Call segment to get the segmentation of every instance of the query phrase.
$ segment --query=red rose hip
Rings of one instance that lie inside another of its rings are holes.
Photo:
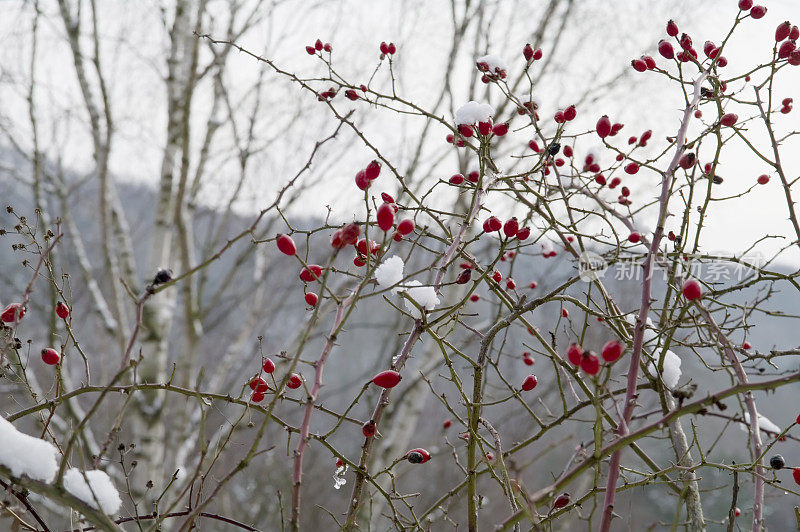
[[[529,391],[535,388],[538,382],[535,375],[531,374],[525,378],[523,382],[521,387],[523,391]]]
[[[379,175],[381,170],[381,164],[378,160],[373,160],[366,166],[365,172],[367,179],[372,180],[376,179]]]
[[[757,5],[751,8],[750,14],[753,19],[759,19],[765,16],[767,9],[765,6]]]
[[[291,389],[295,389],[299,388],[302,384],[302,377],[296,373],[292,373],[289,378],[287,382],[286,386]]]
[[[312,292],[307,292],[309,293],[306,293],[304,298],[306,302],[309,306],[314,307],[317,305],[318,300],[318,296],[316,293]]]
[[[671,43],[665,40],[661,40],[658,45],[658,51],[664,58],[669,59],[673,59],[675,56],[674,49]]]
[[[267,383],[264,379],[260,377],[256,377],[250,381],[249,386],[254,392],[258,392],[262,393],[268,390],[269,388]]]
[[[61,358],[59,354],[55,349],[51,348],[46,348],[41,350],[41,356],[44,363],[48,365],[54,365],[58,364]]]
[[[719,123],[724,126],[729,127],[733,126],[738,120],[738,115],[732,113],[728,113],[723,115],[720,119]]]
[[[568,348],[567,353],[567,357],[570,363],[576,366],[580,366],[583,353],[583,349],[576,343],[572,343]]]
[[[596,131],[598,135],[602,138],[606,137],[610,134],[612,126],[609,118],[607,115],[603,115],[598,121],[596,125]]]
[[[506,236],[510,238],[515,237],[519,229],[519,225],[515,216],[506,222],[503,227],[503,231]]]
[[[784,21],[777,26],[775,33],[775,38],[776,42],[780,42],[788,38],[792,28],[792,24],[788,21]]]
[[[602,358],[607,362],[614,362],[620,358],[623,350],[623,347],[621,343],[615,340],[613,340],[606,343],[603,348],[601,354]]]
[[[69,308],[62,302],[58,300],[56,307],[56,313],[59,318],[65,319],[69,316],[70,312]]]
[[[570,495],[567,493],[563,493],[557,497],[554,503],[554,509],[559,509],[564,507],[568,505],[570,501]]]
[[[299,276],[302,281],[307,282],[311,282],[317,279],[321,278],[322,271],[322,267],[316,264],[312,264],[302,269]]]
[[[581,360],[580,366],[583,371],[590,375],[596,375],[599,371],[600,366],[599,359],[593,352],[589,351],[583,353]]]
[[[673,20],[669,20],[666,27],[666,31],[668,35],[673,37],[677,35],[679,31],[677,25]]]
[[[294,241],[288,235],[280,234],[276,241],[277,246],[280,251],[286,255],[291,256],[296,255],[296,247]]]
[[[409,219],[405,219],[400,222],[397,227],[397,232],[404,236],[409,234],[414,231],[415,225],[413,221]]]
[[[686,299],[691,301],[699,299],[702,297],[702,289],[700,283],[695,279],[687,279],[683,284],[681,289],[683,294]]]
[[[384,388],[392,388],[399,384],[403,377],[398,372],[391,370],[387,370],[377,374],[373,377],[372,382],[378,386]]]
[[[379,228],[384,231],[389,231],[392,227],[394,223],[394,216],[395,214],[394,209],[391,205],[387,203],[383,203],[378,209],[376,217]]]

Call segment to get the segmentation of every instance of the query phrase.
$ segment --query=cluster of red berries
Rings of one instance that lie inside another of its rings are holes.
[[[493,135],[498,136],[503,136],[507,134],[509,129],[508,123],[504,123],[494,124],[490,117],[485,121],[480,121],[476,124],[459,124],[457,129],[460,135],[465,138],[471,137],[475,134],[484,137],[488,137]],[[463,139],[461,144],[457,144],[454,136],[448,135],[445,139],[450,143],[455,143],[459,147],[464,146]]]
[[[485,233],[498,232],[502,229],[505,236],[510,239],[516,237],[518,240],[523,241],[529,237],[531,232],[529,227],[524,227],[520,228],[517,218],[513,217],[503,224],[496,216],[491,216],[483,222],[483,229]]]
[[[652,136],[652,130],[647,130],[641,134],[638,138],[635,136],[631,136],[628,140],[628,145],[636,144],[640,147],[645,147]]]
[[[355,182],[357,187],[362,190],[366,190],[371,186],[373,181],[379,177],[382,167],[380,162],[376,160],[373,160],[363,169],[358,172],[355,177]]]
[[[264,400],[266,393],[269,389],[269,386],[265,379],[257,375],[247,384],[253,392],[251,396],[251,401],[258,403]],[[291,389],[297,389],[302,385],[303,381],[302,377],[296,373],[292,373],[289,377],[286,386]],[[275,371],[275,365],[270,358],[265,358],[262,367],[264,373],[271,374]]]
[[[631,61],[631,64],[634,69],[639,72],[643,72],[649,70],[653,70],[657,67],[655,61],[652,56],[644,55],[639,58]]]
[[[697,61],[698,57],[698,52],[694,49],[691,37],[685,33],[681,34],[680,38],[677,37],[679,31],[677,25],[674,21],[670,20],[667,24],[666,32],[669,36],[676,38],[682,50],[676,54],[672,44],[666,40],[659,41],[658,46],[659,54],[666,59],[676,59],[681,62]],[[703,48],[704,54],[709,58],[716,61],[717,67],[725,67],[727,64],[727,59],[723,56],[719,56],[719,48],[711,41],[705,41]]]
[[[763,17],[767,12],[767,8],[763,6],[759,5],[754,6],[753,0],[739,0],[738,4],[739,10],[746,12],[750,11],[750,16],[755,19],[759,19]]]
[[[576,118],[577,112],[575,105],[570,105],[565,109],[556,111],[554,115],[554,121],[559,124],[574,120]]]
[[[456,284],[466,284],[471,278],[471,276],[474,265],[468,262],[464,262],[460,264],[461,271],[456,280]],[[502,273],[495,269],[491,277],[494,282],[499,283],[502,281]],[[516,283],[513,278],[508,277],[506,281],[506,288],[513,291],[516,287]],[[472,294],[469,298],[471,302],[476,302],[480,300],[480,296],[477,294]],[[514,251],[510,251],[500,259],[504,261],[506,256],[514,257]],[[537,284],[534,282],[530,282],[530,288],[536,288]]]
[[[622,123],[616,123],[612,124],[608,116],[609,115],[604,115],[596,122],[596,131],[601,140],[609,136],[615,136],[624,126]],[[599,171],[599,166],[597,170],[590,170],[593,171]]]
[[[785,21],[776,27],[775,38],[776,43],[780,43],[778,47],[778,59],[788,59],[790,64],[797,66],[800,58],[800,51],[797,51],[797,40],[800,35],[800,29],[796,26],[792,26],[791,22]]]
[[[353,89],[345,89],[345,95],[349,100],[356,101],[362,97]],[[361,84],[359,88],[363,93],[366,93],[368,89],[366,85]]]
[[[451,134],[447,134],[446,137],[446,141],[451,144],[459,148],[463,147],[467,144],[466,143],[463,138],[459,137],[455,137],[455,135]]]
[[[573,343],[568,348],[567,353],[567,357],[570,363],[582,370],[589,375],[596,375],[600,369],[600,360],[596,354],[592,351],[584,351],[582,347],[577,343]],[[604,345],[601,352],[601,356],[606,363],[612,363],[620,358],[624,350],[623,344],[616,340],[611,340]]]
[[[299,276],[304,283],[314,282],[313,281],[321,279],[323,268],[315,263],[301,269]],[[314,292],[306,292],[305,297],[306,303],[312,307],[315,307],[318,301],[318,295]]]
[[[334,232],[331,238],[331,246],[336,249],[342,249],[349,245],[355,245],[357,242],[361,233],[360,226],[354,222],[346,225]]]
[[[603,139],[607,137],[612,137],[618,133],[622,129],[623,125],[619,123],[611,125],[611,120],[607,115],[603,115],[597,120],[597,124],[595,126],[595,131],[597,132],[597,136]],[[599,170],[599,166],[597,170],[591,170],[595,172]]]
[[[364,259],[368,254],[377,255],[380,251],[381,247],[379,243],[363,238],[359,239],[362,231],[357,223],[349,223],[334,232],[331,238],[331,247],[341,249],[354,244],[358,253],[354,260],[354,264],[360,267],[366,263]],[[384,202],[378,209],[376,217],[378,226],[384,231],[388,231],[394,226],[395,216],[398,209],[392,196],[382,192],[381,197]],[[381,164],[375,159],[356,174],[355,183],[361,189],[365,191],[380,174]],[[295,256],[297,251],[295,243],[289,235],[279,234],[276,240],[277,247],[283,253],[289,256]],[[413,220],[405,219],[397,224],[393,239],[397,242],[414,231],[415,227]],[[310,282],[321,274],[321,267],[317,265],[312,265],[301,270],[300,277],[304,282]],[[306,300],[312,307],[316,305],[318,298],[316,294],[307,293]]]
[[[501,79],[505,79],[507,76],[507,71],[497,66],[493,70],[488,63],[484,61],[480,61],[476,63],[476,65],[479,71],[483,73],[481,81],[486,84]]]
[[[321,92],[317,94],[317,100],[321,102],[325,101],[329,101],[335,97],[337,93],[337,91],[334,87],[330,87],[328,90]]]
[[[387,44],[386,42],[381,42],[379,48],[381,55],[382,60],[386,55],[393,56],[396,52],[396,48],[395,43],[391,42]]]
[[[467,174],[466,179],[463,174],[458,173],[451,176],[448,181],[449,183],[457,186],[462,184],[465,180],[473,183],[477,183],[480,179],[480,175],[478,171],[473,170]]]
[[[539,116],[537,112],[538,108],[538,104],[533,101],[523,102],[522,107],[518,107],[517,111],[518,115],[523,115],[528,114],[533,116],[535,121],[539,121]]]
[[[501,262],[505,262],[508,260],[512,259],[516,254],[516,252],[512,250],[507,252],[502,255],[501,254],[500,260]]]
[[[583,170],[595,173],[598,173],[600,170],[600,165],[595,159],[593,154],[590,153],[586,155],[584,161],[584,165]]]
[[[394,226],[395,230],[393,238],[396,242],[401,241],[403,237],[412,233],[415,228],[415,224],[413,220],[409,219],[403,219],[395,226],[395,215],[398,211],[398,207],[391,196],[385,193],[381,195],[384,202],[378,209],[376,216],[377,223],[380,229],[386,232],[390,231]],[[358,251],[364,257],[367,253],[367,249],[366,242],[360,246],[361,240],[357,244]],[[372,245],[370,250],[374,255],[380,250],[380,246],[376,243],[370,242]]]
[[[523,48],[523,56],[527,62],[538,60],[542,59],[543,53],[541,49],[536,49],[534,50],[532,46],[528,42]]]
[[[782,106],[780,110],[780,112],[784,114],[788,114],[792,109],[793,102],[793,98],[789,97],[782,99]]]
[[[276,240],[276,244],[280,252],[290,256],[296,255],[296,246],[293,240],[290,236],[283,234],[279,234]],[[315,277],[318,279],[322,272],[322,268],[318,265],[309,265],[308,268],[303,268],[300,273],[300,279],[307,283],[313,281]],[[313,292],[307,292],[304,297],[307,304],[312,307],[316,306],[318,302],[318,295]]]
[[[306,52],[310,55],[314,55],[318,52],[324,51],[328,52],[332,52],[332,47],[330,43],[324,43],[319,39],[317,39],[314,45],[306,46],[305,48]]]

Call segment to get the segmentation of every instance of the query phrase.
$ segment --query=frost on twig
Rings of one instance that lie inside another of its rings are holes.
[[[338,490],[345,485],[347,481],[345,477],[348,467],[345,463],[344,465],[338,466],[333,476],[334,482],[334,489]]]

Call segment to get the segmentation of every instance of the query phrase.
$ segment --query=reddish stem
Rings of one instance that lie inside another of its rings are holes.
[[[345,315],[345,310],[351,305],[355,298],[355,294],[352,294],[339,304],[329,337],[315,365],[315,378],[305,406],[304,415],[300,429],[300,440],[294,454],[293,484],[292,493],[292,510],[291,525],[293,530],[299,530],[303,457],[309,440],[310,424],[315,402],[321,388],[323,372],[326,361],[332,350],[337,338],[337,334]]]
[[[633,411],[636,405],[637,385],[641,359],[646,321],[650,311],[652,288],[652,277],[655,259],[659,252],[659,247],[663,234],[669,199],[669,194],[674,173],[683,154],[688,125],[701,97],[701,85],[709,73],[703,72],[694,83],[694,92],[692,100],[685,108],[676,141],[675,153],[663,176],[659,204],[659,214],[658,223],[651,242],[645,262],[640,311],[638,315],[633,338],[633,350],[628,371],[626,393],[623,412],[617,430],[618,436],[623,437],[629,433],[629,425]],[[610,462],[602,518],[599,531],[608,532],[611,524],[617,484],[620,472],[620,462],[623,448],[613,452]]]

